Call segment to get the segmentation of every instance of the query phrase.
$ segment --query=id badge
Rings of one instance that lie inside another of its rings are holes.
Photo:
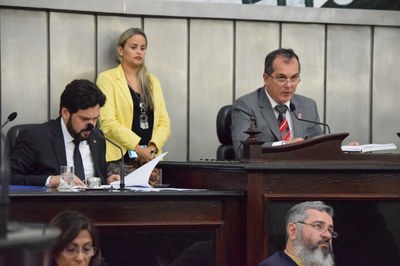
[[[129,158],[134,159],[138,157],[137,153],[133,150],[128,150],[128,152]],[[141,148],[145,148],[148,146],[146,145],[141,145]]]
[[[133,150],[128,150],[128,152],[129,158],[133,159],[138,157],[137,153]]]

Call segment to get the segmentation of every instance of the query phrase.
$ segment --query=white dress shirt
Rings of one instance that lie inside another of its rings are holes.
[[[85,175],[86,179],[88,177],[95,177],[94,163],[87,140],[80,142],[79,148],[81,155],[84,168]],[[63,135],[66,155],[67,163],[67,165],[73,166],[74,165],[73,154],[75,146],[73,142],[73,138],[68,131],[64,122],[62,118],[61,118],[60,122]],[[49,187],[50,185],[49,181],[50,181],[51,176],[50,175],[46,181],[46,186]]]

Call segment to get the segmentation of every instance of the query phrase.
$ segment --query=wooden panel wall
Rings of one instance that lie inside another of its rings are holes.
[[[393,142],[400,146],[400,140],[395,134],[400,127],[395,115],[392,121],[387,119],[387,113],[396,114],[400,66],[396,59],[400,52],[400,17],[396,11],[372,11],[276,7],[230,4],[177,3],[166,1],[121,0],[117,1],[71,1],[67,3],[50,1],[4,0],[0,5],[0,67],[1,119],[3,123],[11,111],[18,111],[18,118],[13,123],[43,122],[48,119],[57,117],[60,93],[70,81],[76,78],[86,78],[94,81],[100,71],[116,66],[115,45],[120,33],[130,27],[143,27],[148,36],[149,46],[146,62],[148,67],[161,81],[172,123],[172,135],[165,149],[169,153],[165,160],[194,160],[215,158],[216,147],[219,143],[216,135],[215,120],[219,108],[234,101],[238,97],[254,90],[263,84],[262,77],[265,54],[279,47],[291,47],[299,54],[302,66],[301,81],[297,92],[317,100],[321,120],[329,123],[333,132],[350,132],[350,137],[346,141],[357,140],[363,143],[382,143]]]

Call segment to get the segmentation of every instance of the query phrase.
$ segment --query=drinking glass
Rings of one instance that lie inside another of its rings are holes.
[[[74,167],[72,166],[60,166],[60,177],[61,175],[60,181],[59,190],[73,190],[74,182],[73,183],[74,175]]]

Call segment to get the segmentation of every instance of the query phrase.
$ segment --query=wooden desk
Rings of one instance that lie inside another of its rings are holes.
[[[22,222],[48,223],[59,211],[70,209],[81,212],[92,219],[100,231],[102,252],[109,265],[154,265],[156,258],[163,259],[183,252],[186,247],[207,243],[204,250],[204,244],[201,251],[211,251],[206,254],[212,261],[210,265],[244,265],[244,258],[241,251],[245,250],[243,229],[245,222],[242,215],[245,211],[245,196],[243,192],[225,191],[135,192],[131,191],[119,192],[98,191],[76,192],[47,192],[44,188],[12,187],[10,194],[11,205],[10,212],[10,219]]]
[[[352,160],[350,155],[346,159],[325,160],[275,161],[240,163],[242,162],[161,162],[163,182],[177,188],[211,189],[214,191],[186,192],[162,192],[150,193],[116,192],[51,193],[43,191],[15,191],[10,192],[11,204],[10,218],[18,221],[47,223],[61,209],[72,209],[80,211],[92,218],[101,231],[102,247],[107,259],[111,259],[110,265],[125,265],[137,257],[134,251],[138,250],[143,257],[155,257],[164,251],[154,248],[154,253],[147,253],[141,248],[147,245],[140,242],[149,239],[153,242],[160,241],[168,247],[172,247],[176,240],[191,239],[198,242],[205,242],[201,235],[206,235],[206,240],[211,241],[214,252],[213,265],[256,265],[267,256],[276,250],[283,248],[285,238],[284,217],[288,209],[296,203],[307,200],[321,200],[334,207],[336,214],[334,219],[335,229],[340,235],[334,242],[336,262],[338,266],[371,265],[390,266],[399,264],[400,230],[398,223],[400,219],[400,155],[369,156],[366,160],[359,158]],[[124,256],[125,260],[116,260],[115,255]],[[143,232],[148,234],[142,238]]]
[[[236,162],[171,162],[165,161],[161,163],[163,182],[170,184],[174,187],[181,187],[204,188],[222,190],[240,190],[247,194],[245,219],[245,241],[246,265],[250,266],[257,265],[263,259],[276,250],[284,248],[285,235],[284,218],[288,209],[296,203],[307,200],[322,200],[336,209],[335,224],[335,231],[339,232],[339,238],[334,241],[335,254],[337,265],[398,265],[400,261],[399,249],[400,245],[400,231],[398,225],[400,218],[400,158],[397,154],[398,162],[389,162],[373,160],[300,161],[240,163]]]

